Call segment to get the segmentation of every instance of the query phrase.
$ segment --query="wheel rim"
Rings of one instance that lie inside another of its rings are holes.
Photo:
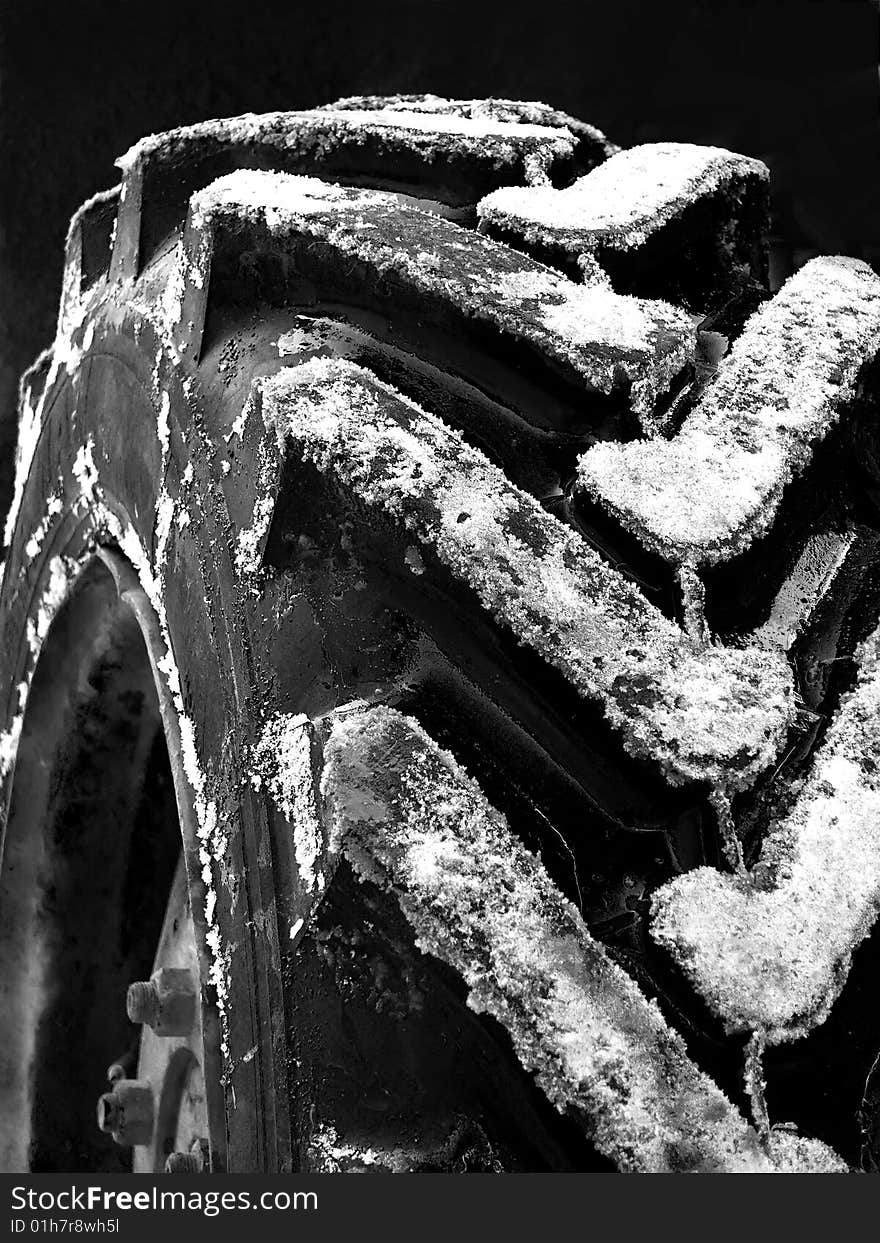
[[[181,772],[176,772],[174,739],[167,746],[143,601],[132,596],[129,567],[111,553],[87,566],[55,620],[42,648],[32,682],[17,758],[0,875],[0,964],[5,1003],[0,1009],[0,1044],[7,1049],[0,1142],[5,1168],[105,1172],[162,1169],[170,1146],[189,1129],[222,1159],[222,1105],[214,1007],[196,1005],[198,1020],[189,1040],[160,1041],[148,1027],[141,1030],[126,1016],[126,991],[132,982],[149,979],[159,959],[189,962],[197,998],[205,982],[181,851]],[[102,1107],[106,1131],[95,1125],[95,1104],[103,1091],[112,1098],[121,1075],[136,1076],[139,1056],[155,1094],[150,1143],[134,1148],[114,1140],[106,1105]],[[180,1103],[202,1099],[179,1136]],[[215,1123],[209,1138],[208,1113]],[[108,1066],[116,1082],[107,1084]]]

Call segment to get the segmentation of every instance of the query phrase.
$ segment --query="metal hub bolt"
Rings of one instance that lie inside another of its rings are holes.
[[[165,1173],[174,1174],[199,1174],[205,1171],[205,1159],[201,1141],[197,1139],[193,1143],[190,1151],[177,1151],[170,1153],[165,1162]]]
[[[159,1001],[158,992],[152,980],[148,981],[138,981],[131,984],[127,991],[126,1008],[129,1019],[133,1022],[154,1026],[159,1016]]]
[[[112,1091],[104,1094],[99,1099],[97,1109],[97,1122],[100,1130],[111,1135],[117,1144],[127,1147],[149,1144],[152,1140],[154,1125],[154,1106],[152,1088],[147,1080],[131,1080],[120,1078],[115,1081]]]
[[[126,1007],[129,1019],[133,1022],[149,1025],[158,1036],[188,1036],[195,1025],[197,996],[191,972],[183,968],[163,967],[153,973],[149,981],[138,981],[131,984],[127,992]]]

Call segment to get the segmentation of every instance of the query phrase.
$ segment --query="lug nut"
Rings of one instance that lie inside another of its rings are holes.
[[[153,1092],[148,1081],[120,1078],[115,1081],[112,1091],[104,1094],[99,1099],[97,1109],[98,1128],[103,1132],[111,1134],[116,1143],[125,1147],[150,1144],[153,1135],[154,1117]]]
[[[203,1172],[204,1164],[200,1150],[194,1150],[187,1152],[175,1151],[168,1155],[165,1164],[165,1173],[172,1174],[199,1174]]]
[[[210,1150],[208,1141],[203,1138],[195,1138],[188,1151],[174,1151],[167,1157],[164,1168],[166,1173],[202,1173],[209,1167],[210,1157]]]
[[[194,1026],[196,1015],[196,992],[191,973],[187,969],[165,967],[154,972],[149,981],[138,981],[131,984],[127,992],[126,1007],[129,1020],[150,1026],[158,1036],[188,1036]]]

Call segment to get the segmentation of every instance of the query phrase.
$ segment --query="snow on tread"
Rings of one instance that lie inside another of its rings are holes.
[[[747,177],[767,181],[770,172],[762,162],[716,147],[679,143],[656,143],[634,147],[618,153],[567,188],[558,190],[548,186],[502,187],[481,200],[477,209],[481,221],[529,242],[557,248],[574,260],[603,246],[619,250],[634,250],[699,199],[714,194],[721,188],[737,188]]]
[[[339,477],[366,504],[380,507],[404,523],[457,577],[470,586],[493,617],[567,676],[582,695],[598,701],[630,752],[658,763],[673,784],[702,779],[736,789],[748,784],[775,756],[793,712],[791,671],[776,652],[697,646],[572,531],[516,487],[480,453],[465,445],[460,435],[360,367],[346,360],[323,358],[292,367],[254,385],[264,424],[276,431],[279,444]],[[272,510],[258,500],[256,508],[266,527]],[[255,533],[245,532],[248,547],[256,546]]]
[[[472,159],[496,168],[509,166],[514,175],[546,175],[555,160],[572,157],[577,139],[565,128],[498,118],[490,113],[474,116],[453,112],[408,111],[394,108],[373,110],[335,107],[301,111],[254,114],[204,122],[144,137],[116,161],[124,174],[151,159],[180,160],[189,148],[198,146],[261,145],[294,154],[323,156],[344,143],[361,144],[373,137],[390,150],[415,149],[429,161],[441,154]]]
[[[820,257],[809,262],[754,316],[720,365],[716,378],[673,439],[599,444],[586,451],[578,466],[578,484],[649,547],[674,564],[707,565],[734,557],[771,527],[787,484],[807,466],[815,447],[843,415],[856,395],[860,377],[880,348],[880,279],[864,262],[840,257]]]
[[[856,532],[850,529],[844,532],[832,531],[818,531],[806,540],[794,565],[775,596],[765,621],[750,634],[750,642],[763,646],[770,646],[790,652],[799,634],[803,632],[832,587],[852,548],[858,542]]]
[[[138,270],[115,268],[116,289],[87,292],[82,229],[104,221],[119,196],[119,218],[140,229],[140,177],[152,161],[192,170],[197,148],[270,147],[319,159],[340,144],[370,141],[425,158],[473,160],[532,184],[494,191],[478,207],[483,221],[582,259],[599,249],[636,250],[701,198],[767,174],[761,163],[714,149],[662,144],[678,180],[648,174],[644,148],[618,155],[601,132],[541,104],[413,96],[344,99],[321,109],[208,122],[143,139],[120,162],[124,184],[85,203],[71,224],[58,337],[24,379],[14,499],[6,527],[9,543],[43,424],[47,391],[88,352],[100,299],[124,300],[150,320],[175,363],[189,369],[200,353],[180,348],[206,304],[215,244],[239,235],[320,246],[455,313],[458,326],[477,320],[568,370],[586,395],[623,391],[647,434],[656,430],[655,403],[694,358],[694,316],[668,302],[616,293],[596,262],[584,261],[578,282],[490,236],[476,235],[394,193],[341,187],[309,177],[240,169],[193,195],[165,301],[155,302],[157,284],[121,285]],[[760,1138],[687,1054],[683,1041],[603,948],[472,780],[417,724],[389,708],[347,707],[325,717],[324,806],[310,783],[315,726],[304,715],[271,717],[253,754],[260,782],[291,824],[300,882],[316,902],[325,888],[326,827],[360,875],[394,891],[424,948],[457,969],[471,989],[470,1004],[505,1023],[520,1058],[559,1109],[579,1113],[598,1146],[624,1169],[843,1170],[844,1164],[825,1145],[778,1130]],[[237,569],[257,571],[281,476],[278,455],[308,461],[413,534],[405,557],[418,575],[438,563],[469,588],[491,616],[599,705],[629,754],[658,764],[671,785],[705,781],[725,806],[775,760],[796,715],[792,674],[785,656],[807,616],[799,582],[783,585],[769,619],[744,648],[726,648],[669,621],[620,573],[435,416],[347,358],[315,358],[258,381],[234,431],[260,416],[270,433],[251,528],[239,531]],[[880,281],[865,264],[840,257],[808,263],[751,321],[675,438],[595,445],[578,463],[578,485],[701,592],[697,569],[734,557],[770,529],[787,487],[834,424],[858,406],[864,370],[880,349]],[[701,866],[662,886],[653,896],[650,930],[730,1032],[756,1032],[771,1042],[797,1039],[826,1018],[846,979],[851,956],[880,911],[880,628],[859,651],[860,670],[787,814],[766,837],[757,867],[734,876]],[[802,555],[812,603],[828,587],[854,535],[813,534]],[[573,155],[600,166],[566,191],[550,188],[547,173]],[[72,464],[88,488],[90,441]],[[0,737],[0,772],[15,740]]]
[[[739,878],[702,867],[687,873],[657,891],[653,901],[652,935],[668,949],[703,997],[731,1031],[763,1030],[773,1040],[794,1040],[825,1019],[846,980],[852,952],[869,933],[880,907],[880,630],[876,630],[857,653],[860,669],[857,686],[842,702],[792,810],[765,838],[759,862],[751,873]]]
[[[182,304],[187,285],[208,286],[213,229],[224,222],[232,229],[249,220],[260,223],[275,236],[299,234],[317,240],[428,297],[435,298],[464,317],[487,323],[507,336],[530,345],[569,370],[584,389],[605,394],[628,384],[632,411],[650,422],[656,399],[693,356],[693,323],[687,313],[664,302],[614,294],[606,285],[581,286],[512,249],[430,214],[401,204],[396,196],[369,190],[346,189],[311,178],[241,170],[217,180],[190,200],[190,236],[181,243],[180,279],[172,295],[179,303],[171,308],[172,318],[185,319]]]
[[[328,110],[369,110],[423,113],[433,115],[456,115],[477,121],[484,118],[512,123],[536,125],[567,130],[589,144],[596,163],[619,149],[596,127],[544,103],[536,101],[517,101],[499,98],[477,99],[448,99],[429,93],[416,94],[356,96],[344,97],[324,107]]]
[[[413,928],[420,948],[452,966],[468,984],[470,1008],[493,1016],[509,1031],[517,1055],[555,1106],[581,1120],[597,1147],[624,1171],[663,1172],[691,1170],[704,1172],[845,1171],[846,1165],[821,1142],[774,1131],[765,1150],[754,1131],[711,1080],[690,1061],[683,1040],[667,1026],[658,1010],[590,935],[577,909],[557,891],[538,859],[522,846],[473,780],[413,720],[388,707],[343,709],[326,722],[325,767],[321,785],[331,850],[345,854],[359,876],[393,892]]]

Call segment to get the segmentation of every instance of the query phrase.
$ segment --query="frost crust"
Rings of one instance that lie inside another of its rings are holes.
[[[578,484],[650,547],[675,564],[710,564],[735,556],[768,530],[774,519],[786,486],[809,462],[815,445],[823,439],[855,396],[861,371],[880,349],[880,279],[865,262],[839,257],[821,257],[808,262],[756,313],[717,370],[716,377],[674,439],[596,444],[581,457]]]
[[[853,950],[867,936],[880,908],[880,629],[867,640],[858,653],[860,672],[856,688],[843,700],[792,810],[765,839],[759,862],[751,873],[737,878],[703,866],[663,886],[654,896],[651,929],[656,942],[667,947],[701,994],[730,1030],[765,1030],[771,1040],[791,1040],[803,1035],[826,1018],[846,979]]]
[[[255,767],[251,775],[251,783],[257,791],[265,786],[281,812],[292,828],[294,848],[300,881],[307,892],[324,887],[324,877],[320,867],[323,853],[323,836],[317,804],[316,780],[313,773],[311,756],[312,730],[308,717],[303,715],[277,714],[266,721],[254,751]]]
[[[770,172],[762,162],[717,147],[680,143],[645,144],[619,152],[564,190],[557,190],[550,186],[503,187],[487,195],[477,206],[480,221],[522,237],[526,242],[558,248],[572,256],[591,253],[601,246],[624,251],[638,247],[697,200],[751,177],[766,181]]]
[[[596,127],[538,101],[517,101],[499,98],[477,99],[448,99],[430,93],[387,96],[354,96],[343,98],[327,106],[327,110],[388,111],[462,116],[476,121],[488,119],[568,130],[577,136],[587,138],[599,148],[603,157],[613,153],[619,149]]]
[[[392,107],[372,109],[332,107],[304,111],[251,114],[200,123],[143,138],[115,163],[125,174],[148,159],[179,157],[182,149],[199,144],[261,144],[321,160],[342,144],[362,144],[372,138],[387,148],[415,150],[429,162],[439,157],[465,158],[498,167],[516,165],[535,166],[545,173],[557,159],[571,158],[577,139],[567,128],[484,113],[467,115],[461,111],[433,111]]]
[[[191,223],[201,238],[187,250],[181,243],[178,265],[182,283],[204,281],[210,261],[210,231],[221,219],[237,227],[245,220],[260,221],[272,234],[297,233],[329,244],[341,254],[366,264],[384,278],[396,281],[533,346],[572,369],[589,389],[606,394],[621,386],[629,386],[631,407],[650,426],[655,400],[692,357],[694,345],[691,317],[684,311],[660,301],[615,294],[602,282],[580,285],[520,253],[438,217],[402,204],[397,196],[376,191],[347,189],[312,178],[241,170],[218,180],[190,200]],[[179,319],[182,289],[169,295],[169,317]]]
[[[320,358],[289,368],[258,384],[263,420],[277,434],[280,450],[291,449],[347,483],[363,501],[392,515],[474,592],[488,612],[563,673],[584,696],[598,701],[630,752],[659,762],[671,781],[705,780],[743,786],[773,759],[792,713],[791,675],[784,659],[774,652],[696,645],[573,532],[512,484],[482,454],[468,447],[457,433],[349,360]]]
[[[845,1171],[845,1165],[824,1145],[804,1138],[765,1152],[753,1130],[710,1079],[691,1063],[681,1038],[667,1027],[658,1009],[589,934],[576,908],[559,894],[538,859],[521,845],[473,780],[410,719],[393,710],[382,707],[336,714],[326,742],[323,790],[333,849],[344,852],[360,876],[392,890],[414,929],[419,947],[455,968],[469,988],[468,1005],[493,1016],[508,1030],[518,1057],[556,1107],[583,1119],[597,1147],[626,1171],[772,1172],[778,1168]]]

